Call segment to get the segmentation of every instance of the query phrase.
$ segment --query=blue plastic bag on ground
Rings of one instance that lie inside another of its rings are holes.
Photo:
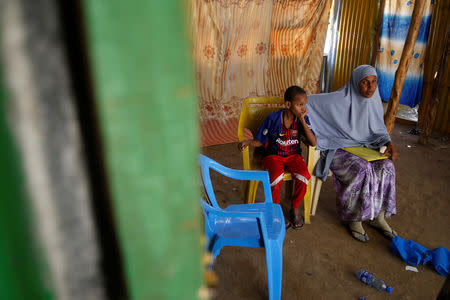
[[[411,240],[406,241],[402,238],[400,236],[396,236],[396,237],[392,239],[392,249],[393,253],[399,256],[406,262],[409,264],[417,266],[419,264],[428,256],[429,249],[420,245],[415,242]]]
[[[450,251],[447,249],[443,247],[439,247],[435,249],[430,251],[429,251],[431,259],[431,261],[433,264],[437,272],[441,275],[445,277],[447,277],[449,273],[450,261]],[[424,261],[424,265],[426,262],[428,261]]]
[[[394,254],[401,257],[405,262],[412,265],[425,264],[431,261],[437,272],[442,276],[447,277],[449,272],[450,262],[450,251],[443,247],[439,247],[433,250],[429,250],[429,249],[411,240],[406,241],[398,235],[396,237],[392,239],[392,243],[391,247]]]

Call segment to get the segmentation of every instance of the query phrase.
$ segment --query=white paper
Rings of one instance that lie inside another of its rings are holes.
[[[418,269],[416,267],[412,266],[409,266],[409,265],[405,267],[406,270],[411,271],[418,272]]]

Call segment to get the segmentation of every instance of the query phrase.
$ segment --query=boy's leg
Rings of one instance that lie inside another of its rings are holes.
[[[262,159],[262,163],[264,167],[269,173],[273,203],[280,204],[280,194],[281,188],[284,178],[284,169],[283,158],[279,156],[275,155],[268,155]]]
[[[295,183],[294,193],[291,200],[293,210],[298,212],[298,210],[305,195],[308,183],[311,176],[308,171],[307,166],[300,154],[296,154],[288,157],[285,165],[287,170],[291,173]]]

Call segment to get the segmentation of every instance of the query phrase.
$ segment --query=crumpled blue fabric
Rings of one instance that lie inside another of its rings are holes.
[[[443,247],[439,247],[435,249],[431,250],[411,240],[406,241],[399,236],[392,239],[392,243],[391,247],[394,254],[401,257],[406,263],[413,265],[425,264],[431,262],[438,273],[446,278],[448,276],[450,267],[450,250]]]
[[[450,251],[447,249],[443,247],[439,247],[435,249],[430,251],[429,252],[429,253],[431,257],[431,261],[433,264],[437,272],[441,275],[445,277],[447,277],[449,273],[450,261]],[[424,264],[427,262],[426,260]]]

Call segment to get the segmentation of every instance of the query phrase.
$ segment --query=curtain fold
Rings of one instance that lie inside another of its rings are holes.
[[[243,99],[255,96],[283,96],[285,89],[292,85],[299,85],[309,93],[317,93],[331,0],[289,0],[279,1],[257,0],[192,0],[191,14],[193,39],[193,59],[195,64],[202,132],[202,145],[206,146],[237,141],[237,127]]]
[[[395,77],[395,73],[399,64],[409,27],[414,6],[414,2],[407,0],[386,0],[385,8],[383,14],[383,19],[381,27],[380,42],[380,47],[376,63],[376,67],[378,75],[378,84],[381,97],[383,101],[388,101],[390,96],[392,87]],[[413,58],[410,63],[400,99],[400,103],[408,106],[413,107],[420,103],[423,83],[423,65],[426,47],[431,20],[434,1],[429,0],[426,4],[419,30],[413,54]]]

